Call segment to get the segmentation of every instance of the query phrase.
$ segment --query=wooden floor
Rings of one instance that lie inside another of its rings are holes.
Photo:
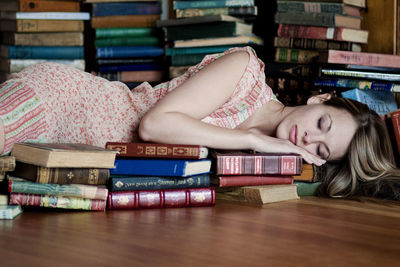
[[[95,212],[79,212],[44,210],[26,211],[12,221],[0,220],[0,266],[195,266],[400,266],[400,205],[368,203],[318,198],[305,197],[300,200],[270,204],[258,207],[219,201],[215,207],[198,208]]]

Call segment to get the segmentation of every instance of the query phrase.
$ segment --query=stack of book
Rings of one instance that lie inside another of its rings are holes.
[[[274,42],[275,51],[274,66],[275,72],[267,73],[267,83],[274,88],[278,88],[277,93],[279,99],[287,105],[291,105],[304,104],[308,97],[314,91],[313,82],[317,71],[314,67],[320,53],[330,49],[361,52],[361,44],[366,44],[368,37],[368,31],[361,29],[361,15],[360,10],[365,7],[365,0],[329,0],[323,1],[311,0],[305,1],[277,0],[277,11],[275,15],[275,22],[278,28]]]
[[[91,25],[95,32],[95,44],[98,69],[98,75],[107,79],[120,81],[125,83],[131,88],[135,87],[139,84],[144,81],[157,83],[163,81],[165,72],[162,60],[164,53],[162,36],[156,26],[156,21],[160,19],[161,9],[161,4],[159,0],[148,1],[148,0],[125,1],[95,0],[86,0],[87,3],[92,3],[92,16]]]
[[[294,180],[293,175],[300,175],[302,172],[302,158],[296,154],[249,153],[238,151],[214,151],[213,156],[215,159],[215,174],[210,181],[216,187],[217,193],[217,199],[223,199],[258,204],[262,204],[288,200],[294,199],[298,199],[297,185],[293,183]]]
[[[209,174],[211,166],[211,159],[207,159],[208,151],[206,147],[191,145],[163,144],[141,143],[120,143],[110,142],[106,144],[106,148],[119,151],[115,162],[116,168],[110,171],[111,175],[109,189],[108,210],[121,209],[160,208],[194,207],[215,205],[215,191],[210,185],[210,178]]]
[[[84,70],[85,68],[83,38],[84,20],[90,20],[90,14],[86,12],[80,12],[80,1],[59,0],[6,0],[0,2],[0,25],[1,35],[0,58],[0,81],[6,80],[9,74],[19,71],[28,66],[38,63],[46,61],[56,62],[68,65]]]
[[[198,63],[208,54],[219,53],[236,46],[258,46],[263,44],[262,39],[252,33],[252,20],[257,14],[257,8],[254,4],[254,0],[224,0],[212,1],[186,0],[184,1],[173,1],[173,9],[175,10],[177,19],[162,20],[157,23],[158,27],[163,27],[166,33],[166,37],[169,46],[166,50],[166,55],[171,57],[170,78],[176,77],[184,73],[189,67]]]
[[[9,204],[15,204],[24,206],[28,206],[70,209],[104,211],[106,207],[108,192],[106,185],[109,178],[109,168],[113,168],[115,159],[116,152],[101,148],[88,145],[78,144],[51,144],[17,143],[13,146],[12,154],[16,159],[16,170],[8,175]]]
[[[5,177],[7,172],[14,171],[15,167],[15,157],[11,156],[1,156],[0,159],[0,219],[12,219],[14,218],[22,212],[21,206],[19,205],[9,205],[8,201],[7,186]]]

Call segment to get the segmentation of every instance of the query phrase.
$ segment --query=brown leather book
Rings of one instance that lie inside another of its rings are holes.
[[[2,0],[0,3],[0,10],[5,11],[11,11],[32,12],[80,12],[80,5],[79,1],[47,0]]]
[[[83,46],[83,33],[81,32],[45,33],[26,33],[6,32],[2,32],[2,43],[10,45],[33,46]]]
[[[156,27],[156,22],[160,19],[160,15],[134,15],[112,16],[108,16],[92,17],[91,24],[93,28],[99,28],[122,27]]]
[[[45,20],[18,19],[14,20],[0,20],[0,31],[25,32],[83,32],[84,28],[84,24],[83,21],[73,20]]]

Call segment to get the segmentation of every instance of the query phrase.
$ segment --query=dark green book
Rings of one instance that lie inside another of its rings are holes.
[[[97,39],[109,38],[122,37],[135,37],[150,36],[155,35],[159,32],[156,28],[148,27],[141,27],[135,28],[125,27],[123,28],[96,28],[95,33],[96,40]]]
[[[177,48],[167,48],[165,52],[166,56],[177,55],[183,55],[202,54],[207,54],[220,53],[225,51],[230,48],[237,46],[244,46],[242,45],[224,45],[222,46],[207,46],[197,47]]]
[[[195,65],[201,62],[202,60],[207,54],[193,54],[189,55],[175,55],[171,56],[171,62],[172,66],[188,66]]]
[[[143,36],[141,37],[120,37],[116,38],[96,39],[95,42],[95,46],[98,47],[121,46],[155,46],[160,44],[160,40],[158,37],[152,36]]]
[[[314,183],[306,182],[294,181],[294,184],[297,184],[297,193],[300,197],[303,196],[316,196],[317,194],[318,187],[320,186],[321,182],[312,182]]]

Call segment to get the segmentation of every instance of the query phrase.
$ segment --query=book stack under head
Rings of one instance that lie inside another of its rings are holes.
[[[302,158],[296,154],[251,153],[236,151],[214,151],[213,156],[215,160],[215,175],[211,178],[212,185],[216,186],[217,194],[217,199],[223,199],[249,203],[257,205],[294,199],[298,199],[297,189],[297,185],[293,183],[293,176],[302,174]]]
[[[339,50],[360,52],[363,44],[366,44],[368,40],[368,31],[361,29],[361,10],[366,7],[366,0],[327,0],[323,1],[311,0],[306,1],[282,0],[277,0],[277,11],[275,15],[275,22],[278,26],[274,41],[275,53],[276,71],[271,75],[267,76],[267,83],[272,87],[277,89],[276,93],[279,99],[286,105],[292,105],[305,104],[308,97],[316,90],[313,85],[317,70],[313,69],[317,60],[321,52],[329,50]],[[298,67],[293,67],[294,63]],[[311,67],[314,71],[309,71]]]
[[[237,46],[258,46],[263,44],[262,39],[254,35],[252,29],[252,24],[257,14],[257,8],[254,3],[254,0],[222,0],[214,1],[186,0],[184,1],[173,1],[173,8],[175,11],[176,19],[162,20],[156,23],[158,26],[164,28],[166,33],[166,38],[169,43],[170,47],[166,49],[166,55],[171,57],[170,78],[176,77],[182,74],[191,66],[201,62],[205,55],[223,52],[229,48]]]
[[[18,72],[24,68],[37,63],[46,62],[55,62],[68,65],[83,70],[85,69],[84,52],[84,21],[90,19],[90,14],[86,12],[81,12],[79,0],[5,0],[0,2],[0,26],[1,34],[0,57],[0,82],[5,81],[10,73]]]
[[[11,156],[1,156],[0,159],[0,219],[12,219],[14,218],[22,212],[21,206],[19,205],[9,205],[9,200],[7,192],[7,186],[5,178],[7,173],[15,170],[15,157]]]
[[[54,208],[89,210],[104,211],[106,208],[106,202],[108,194],[108,190],[106,187],[109,177],[109,168],[113,168],[115,159],[116,152],[102,148],[88,145],[78,144],[53,144],[15,143],[11,153],[16,159],[16,167],[14,172],[10,173],[8,180],[8,189],[10,196],[9,204],[16,204],[24,206],[36,206]]]
[[[215,204],[215,191],[210,185],[210,176],[211,160],[207,158],[208,150],[206,147],[195,145],[140,143],[120,143],[110,142],[106,144],[106,148],[120,151],[115,162],[116,168],[111,169],[110,190],[108,201],[108,209],[172,208],[183,207],[190,207],[209,206]]]
[[[163,46],[163,39],[160,30],[156,28],[156,21],[160,19],[161,9],[161,4],[160,0],[125,1],[89,0],[85,2],[91,4],[92,13],[91,26],[95,31],[95,38],[94,45],[96,49],[96,61],[97,65],[96,69],[97,75],[107,79],[120,81],[125,83],[131,88],[135,87],[143,81],[158,83],[164,80],[164,76],[165,72],[163,62],[164,51]]]

